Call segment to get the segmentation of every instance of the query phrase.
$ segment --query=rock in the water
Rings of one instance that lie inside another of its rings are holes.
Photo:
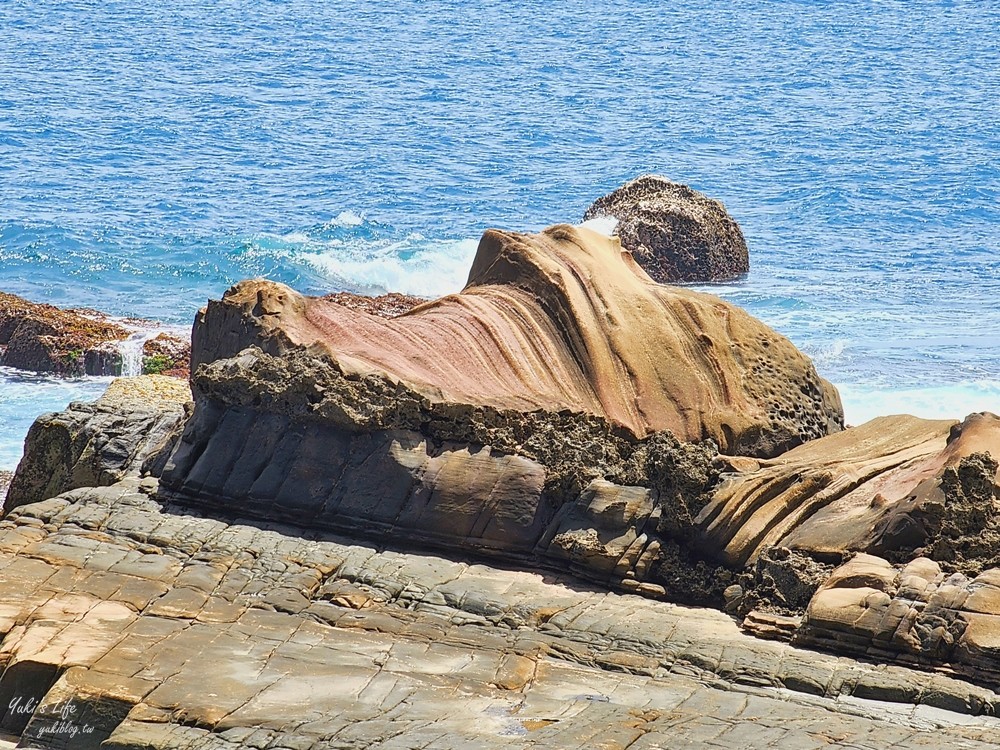
[[[12,295],[0,292],[0,364],[18,369],[72,375],[103,375],[114,374],[114,357],[103,356],[101,347],[108,343],[127,339],[131,332],[94,311],[63,310],[50,305],[33,303]]]
[[[94,403],[74,403],[65,411],[41,416],[33,424],[26,439],[25,454],[12,480],[3,505],[5,513],[19,506],[44,500],[74,488],[110,485],[129,475],[138,475],[145,461],[155,460],[173,448],[172,440],[180,436],[174,431],[180,426],[185,415],[185,405],[192,398],[187,382],[164,376],[144,376],[115,380],[104,395]]]
[[[272,357],[308,350],[316,369],[330,371],[312,393],[278,395],[295,381],[268,387],[275,410],[282,399],[306,398],[300,412],[362,430],[407,427],[422,408],[455,415],[470,408],[506,412],[571,412],[599,416],[640,436],[667,429],[682,441],[714,440],[724,453],[774,456],[800,443],[842,429],[843,415],[837,390],[817,375],[812,363],[786,339],[737,308],[713,296],[656,285],[620,249],[618,241],[585,229],[558,225],[534,236],[488,230],[482,240],[465,289],[388,320],[321,299],[308,299],[282,285],[263,281],[242,282],[202,312],[193,332],[192,367],[238,356],[245,348],[256,347]],[[234,358],[233,375],[242,369]]]
[[[142,348],[142,365],[143,373],[152,375],[161,374],[175,377],[188,378],[190,374],[190,367],[191,349],[190,342],[174,335],[164,332],[159,332],[156,336],[145,341]]]
[[[749,258],[747,246],[741,230],[722,204],[688,187],[654,175],[645,175],[632,181],[594,202],[584,215],[585,221],[608,215],[618,220],[615,231],[625,249],[631,252],[638,262],[654,281],[662,283],[721,281],[730,280],[748,272]]]

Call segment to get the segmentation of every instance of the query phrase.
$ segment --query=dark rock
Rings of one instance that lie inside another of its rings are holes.
[[[655,175],[644,175],[594,202],[583,218],[588,220],[603,216],[611,216],[619,220],[615,231],[625,249],[630,251],[651,278],[660,283],[723,281],[731,280],[749,271],[749,258],[746,243],[740,228],[721,203],[685,186]]]
[[[111,485],[129,475],[138,475],[147,460],[162,465],[166,458],[160,454],[173,449],[171,438],[185,415],[184,405],[191,397],[186,383],[160,375],[116,380],[103,397],[94,403],[74,403],[65,411],[41,416],[33,424],[26,439],[25,454],[13,477],[3,505],[5,513],[19,506],[44,500],[74,488]]]

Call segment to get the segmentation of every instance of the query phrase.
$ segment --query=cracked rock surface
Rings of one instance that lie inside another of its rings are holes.
[[[22,734],[23,743],[42,748],[253,748],[676,747],[679,737],[692,747],[855,748],[990,747],[997,736],[999,695],[957,679],[832,657],[746,636],[722,613],[592,590],[578,581],[354,544],[332,538],[305,538],[301,530],[247,525],[191,515],[155,501],[156,480],[131,478],[109,487],[80,489],[12,511],[0,525],[0,640],[2,729]]]

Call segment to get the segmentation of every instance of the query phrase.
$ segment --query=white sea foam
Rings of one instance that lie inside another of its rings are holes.
[[[844,405],[847,424],[858,425],[877,417],[894,414],[909,414],[928,419],[961,419],[972,413],[986,411],[1000,413],[1000,381],[969,381],[952,384],[890,390],[874,390],[855,385],[838,385]]]
[[[364,221],[364,217],[350,210],[344,210],[326,224],[327,227],[356,227],[362,225]]]
[[[478,244],[477,240],[432,241],[415,234],[401,241],[381,247],[374,247],[368,243],[356,245],[335,240],[319,245],[312,243],[300,257],[333,282],[365,292],[384,292],[393,291],[427,297],[436,297],[460,291],[464,287]]]
[[[599,216],[583,222],[578,226],[587,228],[591,230],[607,236],[613,236],[614,231],[619,223],[618,219],[612,216]]]

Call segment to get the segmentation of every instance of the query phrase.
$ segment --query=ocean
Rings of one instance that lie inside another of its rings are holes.
[[[842,391],[849,423],[898,412],[954,418],[1000,406],[1000,4],[955,0],[829,0],[562,2],[403,0],[390,6],[298,0],[228,1],[4,0],[0,8],[0,289],[40,301],[188,325],[199,307],[242,278],[265,275],[308,293],[391,290],[433,296],[461,289],[481,232],[489,227],[534,231],[557,222],[578,222],[591,201],[643,172],[660,173],[722,200],[746,233],[753,269],[743,281],[703,288],[745,308],[793,340]],[[0,469],[14,467],[34,416],[101,393],[106,379],[61,380],[0,369]]]

